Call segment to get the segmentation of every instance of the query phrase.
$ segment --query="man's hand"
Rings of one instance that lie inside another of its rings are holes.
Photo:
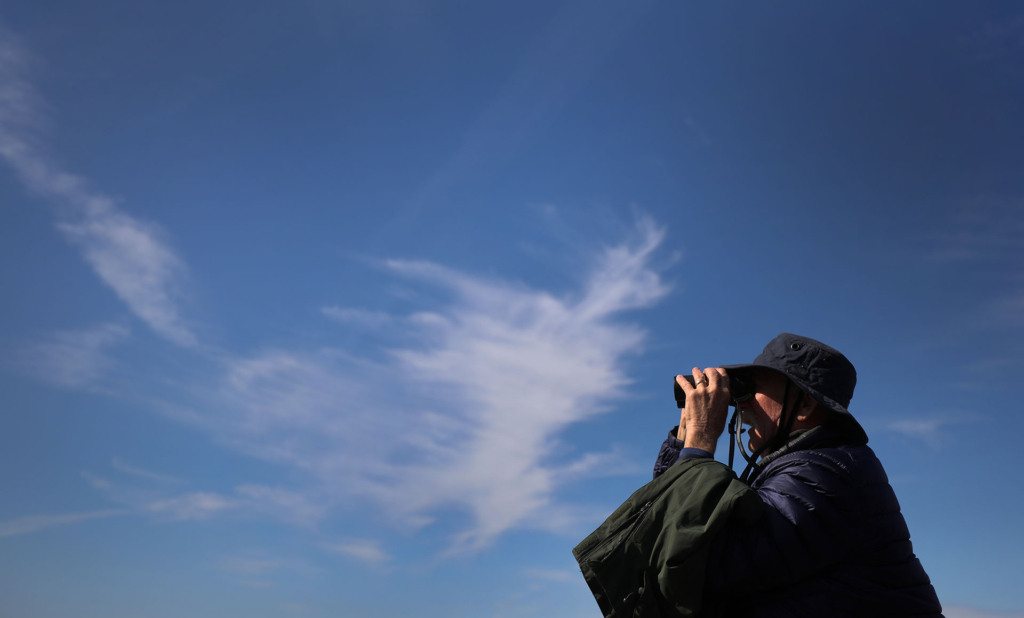
[[[682,409],[678,434],[678,438],[684,440],[685,448],[699,448],[714,454],[718,439],[725,429],[731,395],[729,389],[729,379],[724,369],[716,368],[708,368],[703,371],[694,366],[693,376],[697,386],[693,387],[681,375],[675,378],[686,394],[686,407]]]

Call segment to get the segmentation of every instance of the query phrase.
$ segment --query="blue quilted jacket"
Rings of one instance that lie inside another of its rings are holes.
[[[849,444],[841,433],[823,426],[804,433],[764,461],[768,463],[751,485],[765,505],[765,515],[751,527],[725,529],[713,542],[704,583],[709,613],[753,618],[868,616],[941,616],[941,606],[927,574],[913,552],[909,531],[880,461],[866,444]],[[655,477],[677,461],[683,445],[671,431],[655,464]]]

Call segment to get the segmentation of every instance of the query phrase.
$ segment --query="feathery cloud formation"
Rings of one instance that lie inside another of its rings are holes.
[[[129,335],[129,330],[121,324],[106,323],[84,330],[54,332],[45,340],[34,344],[25,349],[20,356],[20,365],[40,380],[60,387],[78,388],[92,384],[106,373],[114,365],[113,361],[106,353],[107,349],[125,341]]]
[[[513,527],[564,530],[584,513],[579,506],[556,502],[556,488],[575,479],[629,468],[618,453],[580,453],[568,462],[558,440],[565,428],[608,410],[629,383],[623,359],[639,352],[646,334],[639,328],[616,320],[621,311],[651,306],[669,290],[647,263],[665,235],[649,218],[640,218],[633,240],[607,249],[597,259],[581,291],[563,297],[496,279],[473,276],[425,261],[389,260],[385,266],[396,276],[447,290],[452,300],[446,307],[399,317],[335,307],[322,310],[328,318],[364,326],[386,323],[405,334],[401,347],[380,347],[384,360],[372,360],[339,350],[267,350],[247,358],[221,352],[217,359],[226,369],[212,397],[199,404],[190,422],[198,422],[224,442],[248,454],[292,467],[309,475],[313,486],[296,489],[243,484],[231,495],[200,491],[144,501],[125,498],[122,502],[136,510],[188,521],[237,511],[256,511],[308,527],[354,497],[373,502],[397,525],[418,527],[451,510],[468,515],[471,523],[453,542],[453,550],[479,550]],[[187,267],[161,238],[160,229],[121,212],[110,198],[88,188],[84,179],[63,172],[44,155],[35,138],[45,105],[27,77],[30,58],[11,35],[0,42],[0,154],[30,190],[58,203],[58,229],[77,246],[98,276],[154,331],[179,346],[195,348],[199,342],[182,318],[176,301]],[[85,339],[94,358],[120,334],[111,328]],[[92,376],[68,369],[62,378],[66,384],[81,384]]]
[[[109,509],[95,511],[57,515],[34,515],[6,521],[0,523],[0,537],[22,535],[53,527],[71,524],[83,521],[110,517],[125,514],[125,510]]]
[[[136,315],[161,336],[181,346],[189,347],[197,345],[197,339],[181,318],[176,302],[186,271],[184,264],[162,238],[163,234],[156,225],[140,221],[119,210],[112,198],[89,188],[85,179],[63,171],[46,156],[38,138],[39,129],[46,123],[43,113],[46,104],[29,79],[30,68],[34,61],[12,33],[0,24],[0,158],[10,166],[29,190],[57,204],[58,228],[70,242],[78,246],[94,271]]]
[[[231,362],[220,389],[220,404],[205,420],[221,439],[253,455],[297,467],[320,480],[325,505],[360,497],[375,501],[390,518],[407,526],[425,526],[447,508],[469,514],[473,523],[453,541],[453,550],[479,550],[505,531],[518,527],[563,529],[577,519],[580,507],[556,503],[553,495],[559,484],[624,467],[619,453],[581,453],[575,461],[560,460],[557,436],[570,425],[602,413],[630,382],[622,364],[626,356],[640,351],[645,335],[640,328],[614,320],[618,312],[652,305],[669,291],[647,262],[665,235],[650,219],[640,219],[634,241],[607,249],[596,262],[581,293],[564,298],[495,279],[475,277],[428,262],[391,260],[386,264],[396,275],[449,291],[452,303],[440,311],[414,313],[400,321],[414,344],[387,350],[387,361],[375,362],[330,349],[308,352],[273,350]]]

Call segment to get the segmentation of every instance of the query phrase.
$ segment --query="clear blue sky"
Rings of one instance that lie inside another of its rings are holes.
[[[865,427],[901,501],[918,552],[951,618],[1024,616],[1020,397],[1016,390],[1024,363],[1024,8],[1013,2],[794,3],[572,2],[90,2],[10,0],[0,9],[0,615],[13,617],[342,616],[596,616],[599,612],[573,562],[570,549],[649,476],[657,448],[676,419],[669,377],[694,367],[749,361],[782,330],[815,337],[843,351],[860,370],[851,410]]]

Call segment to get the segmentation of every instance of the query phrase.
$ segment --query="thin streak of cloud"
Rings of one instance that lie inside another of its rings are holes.
[[[96,383],[114,366],[114,361],[107,353],[108,349],[128,340],[129,330],[122,325],[107,322],[85,330],[55,332],[44,340],[29,346],[20,353],[20,366],[41,381],[65,388],[79,388]]]
[[[370,540],[352,540],[347,542],[328,544],[323,545],[324,550],[332,553],[344,555],[373,566],[380,566],[391,560],[390,555],[380,547],[377,542]]]
[[[903,419],[890,422],[885,425],[887,430],[912,438],[922,440],[930,447],[938,450],[950,437],[944,432],[944,428],[959,421],[947,416],[932,416],[934,417]],[[960,421],[967,420],[962,418]]]
[[[59,222],[58,227],[70,241],[80,246],[86,259],[97,274],[133,312],[161,336],[181,346],[190,347],[197,345],[197,337],[182,323],[174,298],[179,292],[178,286],[185,275],[185,265],[160,238],[161,232],[155,225],[141,222],[117,210],[112,203],[99,196],[92,196],[90,207],[81,211],[76,220]]]
[[[376,311],[372,311],[350,308],[345,308],[334,306],[328,306],[321,309],[322,314],[331,319],[340,323],[357,326],[363,326],[373,328],[379,327],[393,322],[393,317],[384,312]]]
[[[276,519],[286,521],[301,526],[313,526],[324,518],[327,512],[325,505],[318,501],[315,496],[307,495],[306,493],[259,485],[251,484],[237,487],[235,491],[243,507],[270,515]]]
[[[112,467],[118,471],[133,476],[147,480],[165,484],[182,484],[186,481],[173,476],[157,473],[129,464],[118,458],[114,457],[111,462]]]
[[[316,491],[300,491],[247,483],[236,487],[232,495],[207,491],[197,491],[169,496],[164,488],[151,486],[145,490],[117,484],[86,471],[80,474],[93,488],[102,493],[109,499],[136,513],[149,513],[165,518],[182,521],[207,519],[228,514],[243,517],[259,516],[302,527],[315,527],[328,513],[328,505]]]
[[[67,525],[84,521],[106,518],[125,514],[128,511],[113,509],[57,515],[36,515],[28,516],[17,519],[0,522],[0,537],[23,535],[54,527]]]
[[[594,477],[626,476],[640,473],[647,467],[628,459],[617,448],[604,453],[588,453],[577,460],[559,469],[557,479],[559,484]]]
[[[152,502],[144,507],[151,512],[166,515],[176,520],[202,520],[224,511],[235,509],[239,506],[237,501],[212,492],[196,492]]]
[[[163,234],[156,225],[140,221],[120,211],[110,197],[89,188],[85,179],[63,171],[44,154],[36,135],[38,128],[44,124],[43,115],[46,105],[29,78],[32,59],[13,34],[0,25],[0,158],[10,166],[30,191],[59,204],[57,227],[67,239],[81,249],[84,257],[96,273],[135,314],[161,336],[179,345],[188,347],[197,345],[196,337],[182,321],[175,301],[186,273],[185,265],[162,238]]]
[[[100,491],[107,491],[111,489],[112,485],[109,481],[87,471],[82,471],[81,475],[86,482],[94,488]]]
[[[320,569],[299,558],[289,558],[272,556],[260,550],[250,550],[236,554],[225,556],[212,565],[215,569],[236,577],[233,581],[240,585],[251,587],[271,587],[277,584],[272,578],[287,573],[297,575],[304,578],[322,573]]]

